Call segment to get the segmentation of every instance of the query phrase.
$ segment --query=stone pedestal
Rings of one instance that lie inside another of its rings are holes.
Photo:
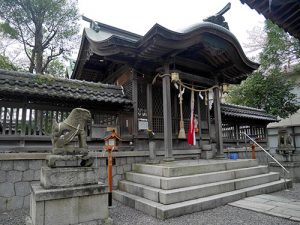
[[[26,221],[26,225],[89,225],[112,224],[112,222],[109,218],[107,204],[108,206],[107,186],[103,184],[95,184],[91,185],[73,187],[50,189],[46,189],[39,185],[32,185],[32,191],[30,201],[30,217],[27,217]]]
[[[202,144],[201,159],[212,159],[213,157],[213,152],[211,144],[204,144],[203,146]]]
[[[158,164],[160,162],[158,158],[156,156],[156,145],[155,141],[149,141],[149,160],[147,160],[147,163],[152,164]]]
[[[288,178],[292,179],[294,183],[295,182],[300,182],[300,154],[296,151],[297,152],[293,154],[288,157],[279,154],[275,154],[274,157],[289,171]],[[282,173],[282,169],[278,164],[274,162],[270,162],[269,164],[271,172],[278,172]]]
[[[30,210],[30,216],[26,220],[26,225],[89,225],[112,224],[112,220],[109,218],[108,211],[108,187],[102,183],[98,182],[96,171],[93,167],[58,167],[52,168],[47,166],[41,168],[41,184],[31,185]]]
[[[60,167],[56,168],[42,167],[41,170],[41,184],[45,189],[53,188],[70,187],[84,185],[92,184],[96,184],[97,182],[97,175],[95,169],[90,167]]]

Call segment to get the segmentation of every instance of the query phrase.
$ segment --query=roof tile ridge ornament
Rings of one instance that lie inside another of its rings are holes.
[[[95,21],[88,18],[83,15],[82,14],[82,19],[85,21],[90,23],[90,28],[94,30],[94,31],[98,33],[101,29],[101,28],[98,22]]]
[[[208,22],[210,22],[221,26],[229,30],[229,28],[228,24],[225,20],[224,16],[223,15],[231,8],[231,4],[229,1],[226,6],[217,13],[214,15],[207,17],[209,18],[203,19],[203,21]]]

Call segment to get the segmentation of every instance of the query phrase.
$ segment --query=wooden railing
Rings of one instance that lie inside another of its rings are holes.
[[[256,140],[261,141],[266,141],[267,136],[266,135],[266,128],[265,126],[253,125],[248,125],[230,124],[222,124],[223,139],[227,141],[243,141],[245,140],[245,136],[243,135],[241,135],[241,133],[245,133],[255,138]]]

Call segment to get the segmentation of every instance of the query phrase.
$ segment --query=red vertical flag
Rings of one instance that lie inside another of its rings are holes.
[[[188,132],[188,144],[192,145],[196,145],[195,129],[194,118],[194,92],[192,89],[191,96],[191,113],[189,125]]]

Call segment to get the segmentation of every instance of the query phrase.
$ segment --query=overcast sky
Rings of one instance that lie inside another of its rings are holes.
[[[149,1],[143,0],[78,0],[80,13],[93,20],[133,32],[142,35],[144,35],[156,22],[169,29],[177,31],[200,22],[209,16],[213,15],[222,9],[229,1],[227,0],[187,0],[183,1],[179,0],[153,0]],[[263,26],[264,17],[258,14],[255,10],[251,10],[247,5],[243,5],[239,0],[231,0],[231,8],[225,15],[225,20],[228,22],[230,30],[237,38],[240,42],[242,46],[247,42],[248,35],[247,31],[251,30],[255,26]]]

